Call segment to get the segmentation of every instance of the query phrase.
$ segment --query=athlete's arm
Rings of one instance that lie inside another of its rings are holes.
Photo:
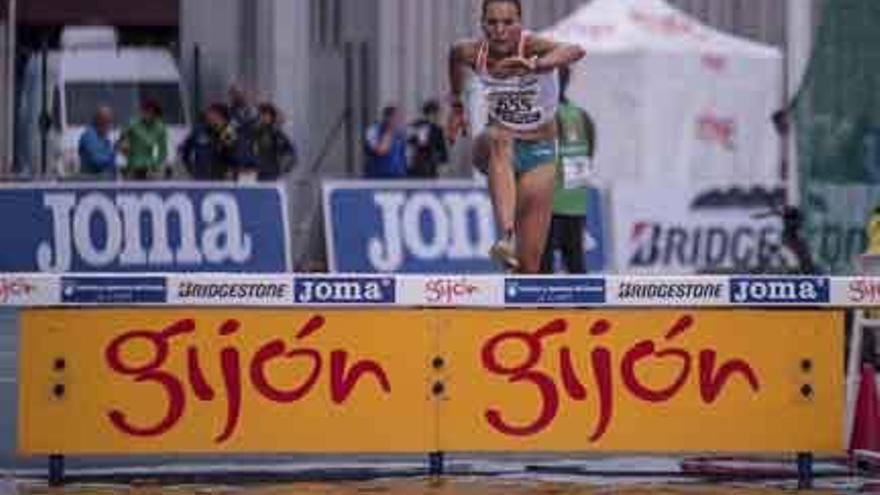
[[[476,56],[477,43],[471,40],[464,40],[454,44],[450,50],[449,57],[449,71],[451,102],[451,111],[447,125],[446,136],[452,143],[460,133],[467,134],[467,125],[465,119],[464,104],[462,100],[462,95],[466,82],[468,70],[474,68]]]
[[[454,43],[450,50],[449,57],[449,67],[450,89],[453,99],[460,101],[461,95],[464,90],[466,82],[468,70],[474,67],[476,55],[477,45],[475,41],[471,40],[464,40]]]
[[[528,37],[528,52],[534,59],[534,72],[548,72],[566,66],[573,64],[583,58],[586,54],[585,50],[581,47],[575,44],[555,42],[549,39],[536,36]]]

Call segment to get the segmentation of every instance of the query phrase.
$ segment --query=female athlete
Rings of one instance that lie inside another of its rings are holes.
[[[489,253],[509,270],[527,274],[539,273],[542,254],[548,234],[556,176],[557,150],[556,112],[559,99],[558,69],[576,62],[585,55],[583,49],[575,45],[559,43],[528,33],[522,27],[522,6],[520,0],[483,0],[482,9],[483,39],[457,41],[451,49],[449,60],[450,83],[452,94],[452,111],[447,128],[448,137],[453,140],[460,134],[474,133],[474,164],[488,176],[496,223],[502,235]],[[488,111],[484,122],[481,117],[467,118],[462,96],[470,71],[475,75],[475,97],[468,102],[473,107],[485,107]]]

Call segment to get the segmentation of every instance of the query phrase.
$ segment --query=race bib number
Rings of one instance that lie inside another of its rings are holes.
[[[502,122],[517,124],[530,124],[541,121],[541,112],[535,108],[534,99],[534,94],[529,92],[507,91],[501,91],[490,94],[490,99],[492,103],[492,112],[495,117]]]
[[[495,103],[495,111],[504,114],[516,114],[529,113],[533,112],[533,105],[531,99],[528,95],[517,93],[502,93],[497,96]]]
[[[562,176],[564,189],[579,189],[596,185],[596,173],[594,160],[587,156],[572,156],[568,157],[562,156]]]

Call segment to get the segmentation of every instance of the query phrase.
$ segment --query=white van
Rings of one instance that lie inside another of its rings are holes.
[[[47,104],[52,124],[48,136],[47,173],[61,177],[73,176],[79,172],[78,142],[82,133],[91,122],[98,106],[107,105],[113,109],[117,127],[112,136],[118,138],[120,128],[126,125],[136,116],[142,101],[148,99],[157,101],[162,107],[164,120],[169,130],[168,162],[175,162],[177,147],[185,138],[191,124],[185,89],[176,62],[169,51],[155,48],[133,48],[119,47],[116,31],[108,27],[67,27],[62,34],[61,50],[49,52],[46,70],[48,83]],[[41,135],[39,125],[43,96],[42,55],[37,53],[29,60],[23,82],[19,114],[18,159],[21,168],[38,175],[41,163]]]

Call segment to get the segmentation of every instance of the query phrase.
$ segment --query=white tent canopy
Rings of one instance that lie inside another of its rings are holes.
[[[576,43],[585,48],[587,55],[573,70],[568,96],[591,115],[597,127],[597,163],[603,178],[611,184],[621,183],[682,185],[731,184],[779,184],[780,142],[772,127],[771,114],[782,106],[782,55],[778,49],[738,38],[716,31],[670,6],[663,0],[594,0],[548,30],[547,34],[558,40]]]

